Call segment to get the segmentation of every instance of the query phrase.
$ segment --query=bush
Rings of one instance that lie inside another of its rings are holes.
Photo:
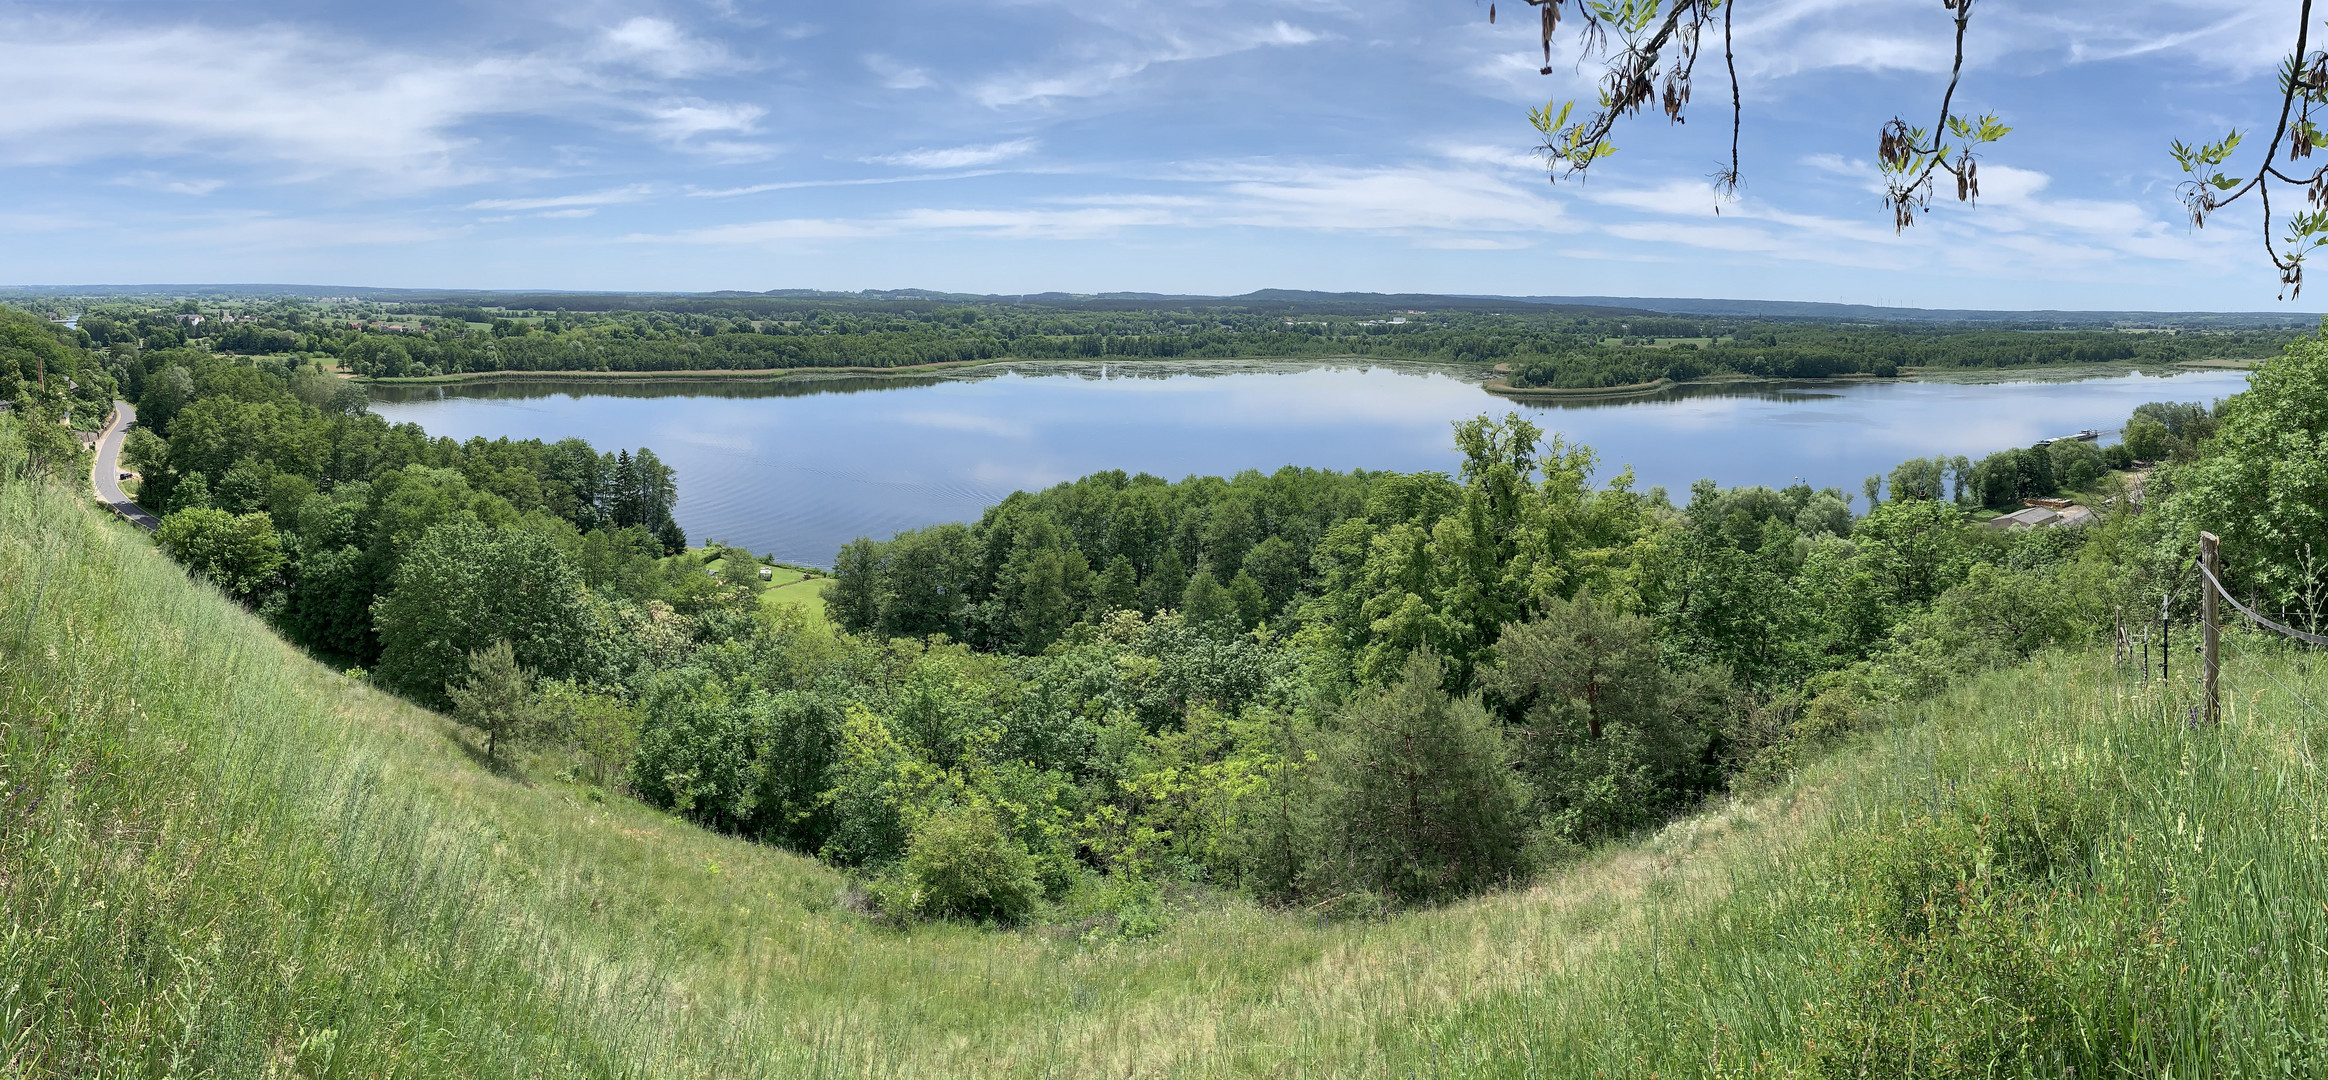
[[[1337,739],[1325,755],[1319,831],[1326,855],[1309,873],[1311,891],[1320,893],[1377,892],[1405,903],[1434,901],[1472,893],[1521,875],[1527,791],[1512,768],[1497,726],[1476,698],[1452,698],[1441,690],[1446,668],[1427,648],[1411,654],[1397,685],[1358,701],[1343,713]]]
[[[470,652],[467,677],[447,684],[445,691],[452,705],[452,715],[459,723],[483,733],[487,739],[486,754],[489,767],[502,768],[501,743],[522,740],[535,732],[537,711],[533,701],[533,674],[519,665],[507,640],[497,640],[488,648]]]
[[[156,540],[172,557],[238,600],[251,603],[273,587],[286,561],[280,540],[270,518],[262,512],[237,516],[217,509],[185,509],[171,514],[163,521]]]
[[[551,680],[538,687],[538,718],[543,734],[578,756],[571,768],[572,777],[594,784],[610,787],[620,785],[637,748],[639,723],[637,713],[612,696],[593,692],[572,681]]]
[[[891,900],[907,909],[892,914],[971,919],[1006,924],[1019,922],[1032,913],[1042,893],[1035,860],[1018,841],[1009,835],[992,812],[981,806],[955,806],[936,812],[913,830],[902,869],[903,894]]]

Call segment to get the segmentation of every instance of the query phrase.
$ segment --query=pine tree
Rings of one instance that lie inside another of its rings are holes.
[[[445,687],[456,721],[486,734],[488,767],[499,769],[502,765],[499,747],[505,741],[513,742],[529,733],[533,726],[533,674],[519,665],[509,641],[501,639],[488,648],[470,652],[466,677]]]
[[[1409,656],[1397,685],[1356,702],[1342,714],[1338,743],[1326,757],[1325,790],[1318,806],[1323,859],[1311,870],[1311,891],[1367,889],[1407,902],[1431,901],[1467,894],[1509,878],[1522,870],[1525,788],[1507,762],[1506,751],[1492,719],[1475,698],[1453,698],[1441,689],[1446,667],[1425,647]]]

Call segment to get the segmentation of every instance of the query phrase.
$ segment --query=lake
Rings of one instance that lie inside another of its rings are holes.
[[[2210,401],[2244,389],[2245,372],[2217,370],[1912,380],[1682,386],[1652,398],[1524,404],[1483,391],[1479,373],[1413,363],[1222,362],[1018,363],[926,378],[798,377],[781,380],[523,380],[373,388],[377,413],[445,437],[584,438],[603,451],[649,446],[678,473],[677,519],[694,543],[713,538],[793,562],[825,566],[848,539],[975,517],[1015,489],[1037,489],[1109,468],[1173,478],[1295,465],[1333,469],[1454,470],[1450,423],[1478,415],[1518,412],[1548,431],[1596,448],[1603,480],[1630,464],[1642,488],[1661,484],[1683,501],[1693,480],[1783,486],[1797,479],[1858,493],[1863,478],[1913,456],[1984,454],[2091,427],[2110,441],[2136,404],[2159,399]]]

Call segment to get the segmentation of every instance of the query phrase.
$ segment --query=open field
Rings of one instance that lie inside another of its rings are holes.
[[[816,621],[825,621],[825,593],[833,584],[833,578],[823,577],[803,580],[797,571],[792,571],[793,579],[791,583],[782,583],[761,593],[758,600],[765,607],[792,606],[802,608]],[[778,570],[779,578],[788,571]]]
[[[0,973],[0,1076],[1196,1076],[2319,1075],[2328,1070],[2328,889],[2320,840],[2328,815],[2319,769],[2328,723],[2303,703],[2328,701],[2322,665],[2235,635],[2228,651],[2229,721],[2217,730],[2187,724],[2188,683],[2141,685],[2098,656],[2055,656],[1987,677],[1846,741],[1786,783],[1591,855],[1528,886],[1435,910],[1351,924],[1194,894],[1162,933],[1143,941],[1087,939],[1074,928],[883,927],[849,910],[843,876],[819,864],[564,783],[499,778],[444,720],[315,665],[73,494],[0,478]],[[14,469],[0,424],[0,476]]]

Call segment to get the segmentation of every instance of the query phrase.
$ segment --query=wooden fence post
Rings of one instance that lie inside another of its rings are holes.
[[[2202,532],[2200,536],[2202,562],[2210,579],[2202,594],[2204,721],[2211,726],[2217,724],[2221,719],[2218,688],[2219,664],[2219,609],[2218,586],[2221,574],[2219,539],[2213,533]]]

